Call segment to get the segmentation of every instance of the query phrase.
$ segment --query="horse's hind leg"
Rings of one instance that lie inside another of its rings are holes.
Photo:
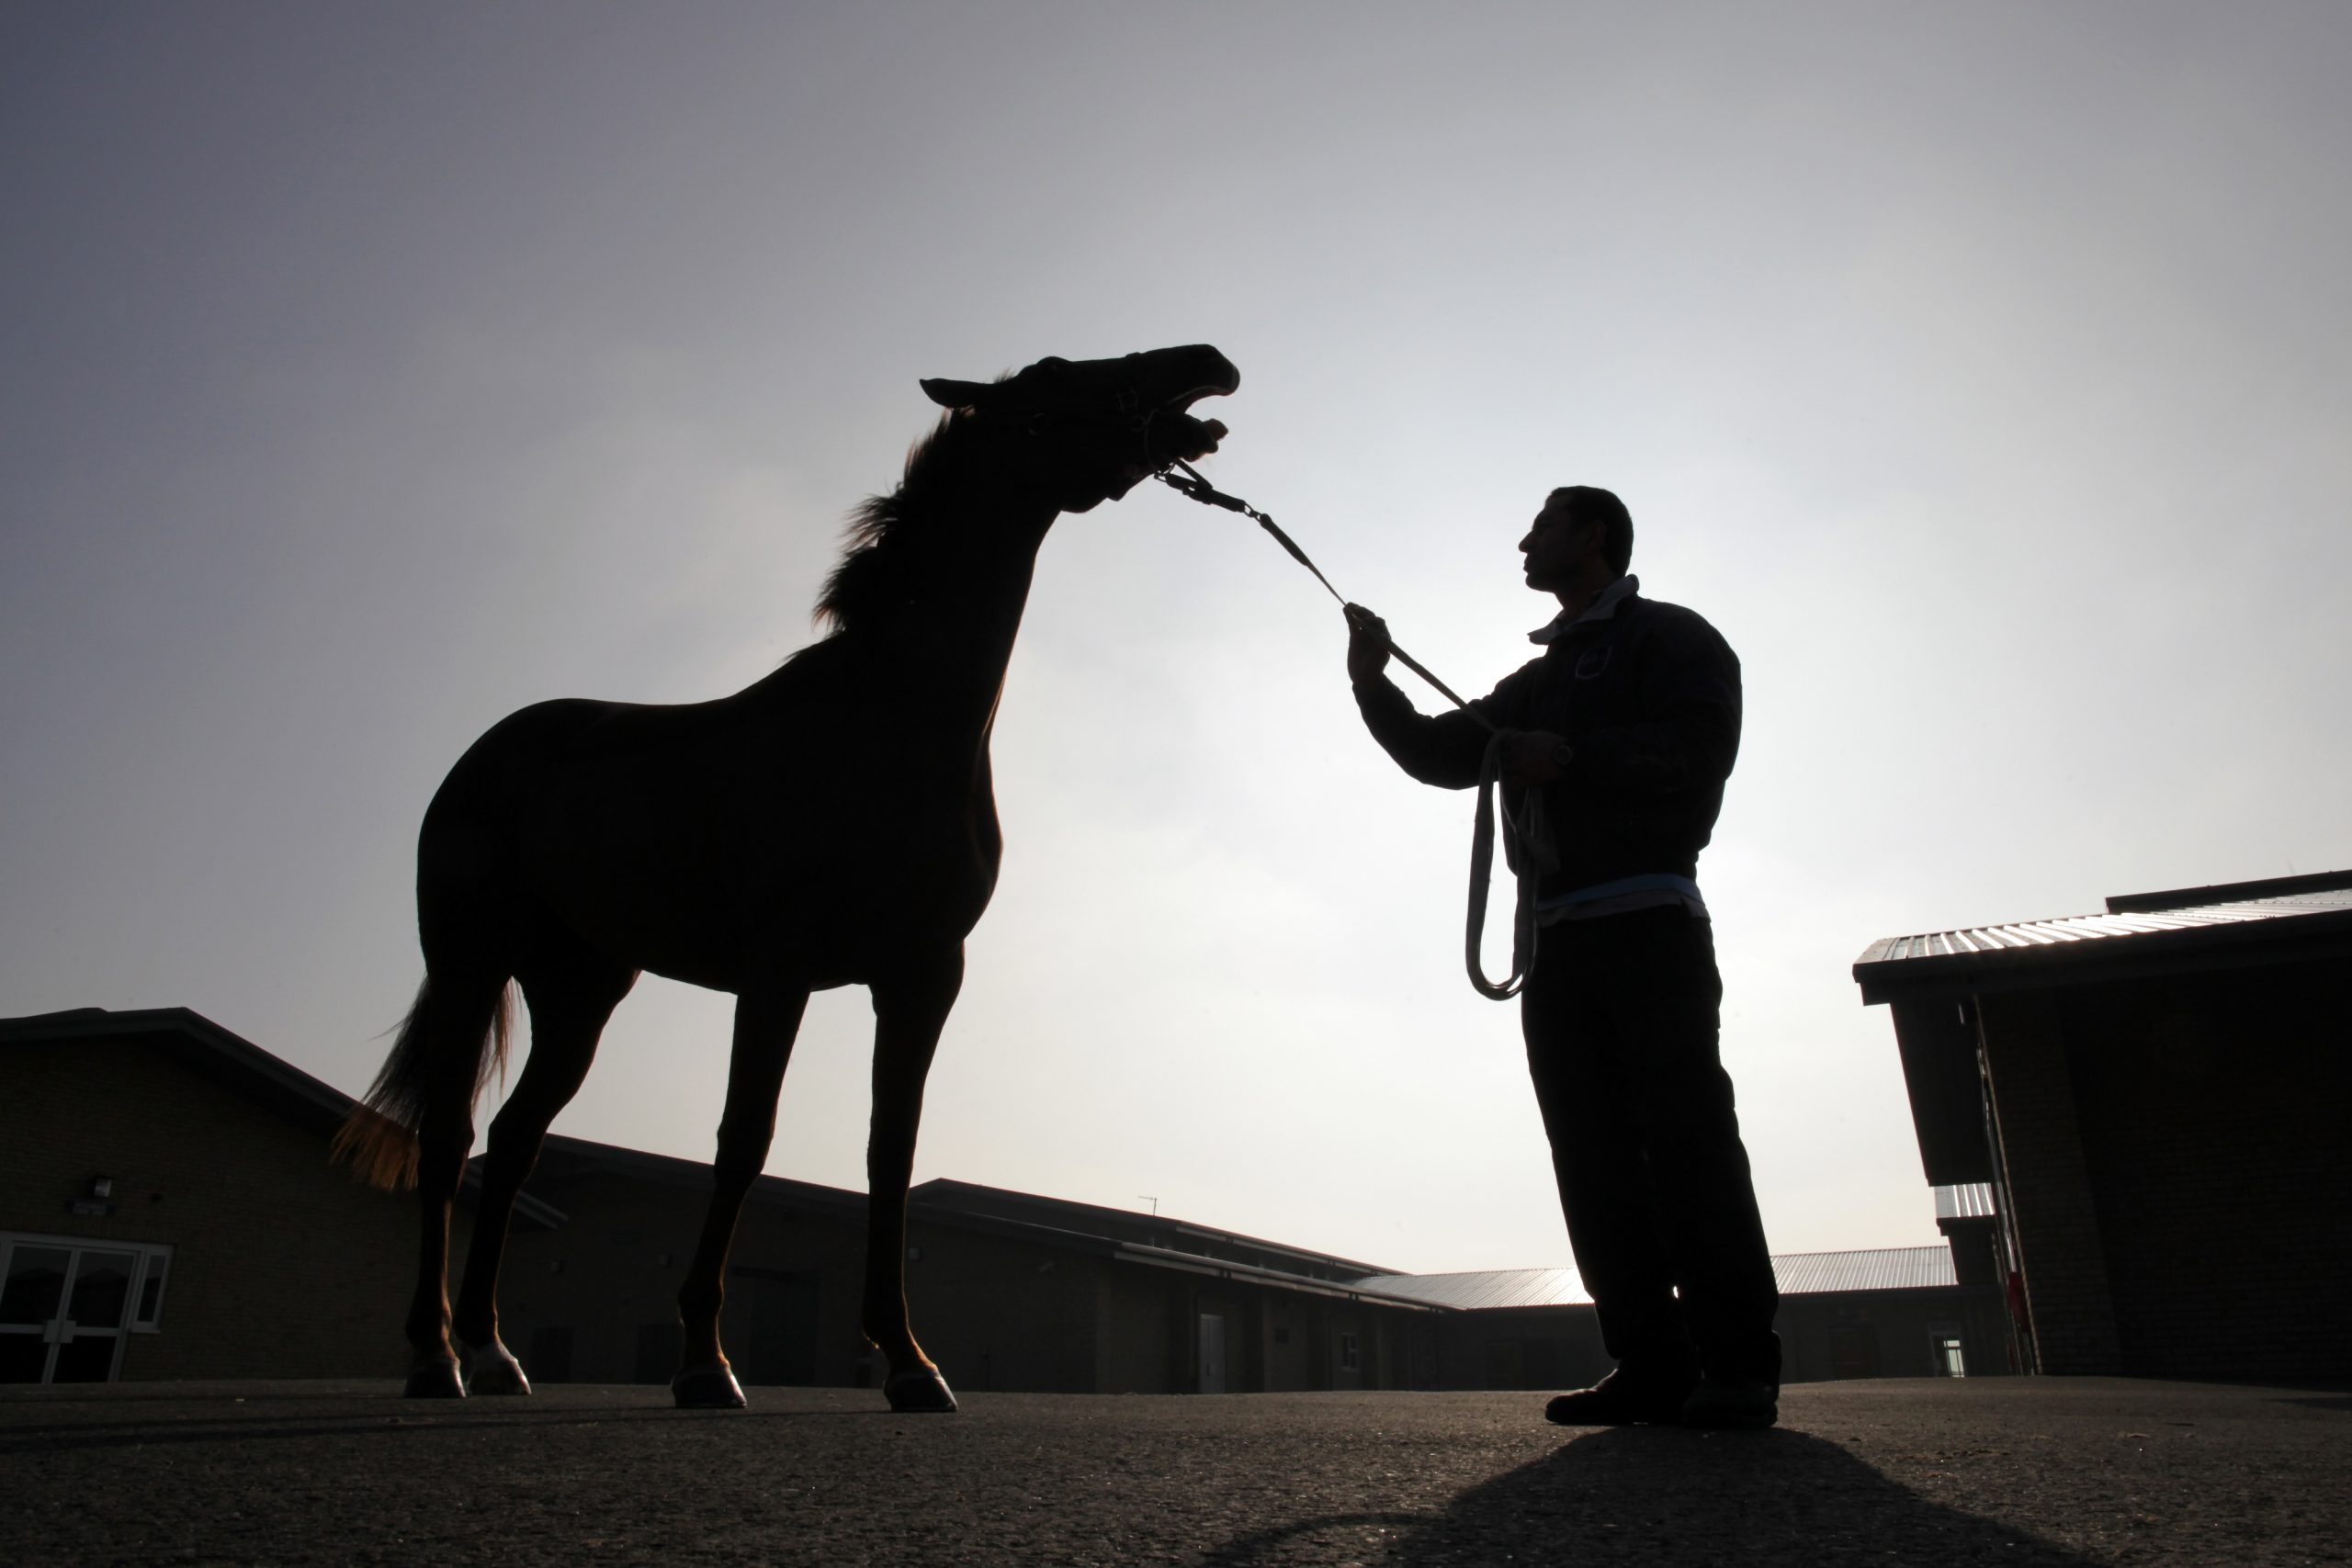
[[[476,1394],[527,1394],[531,1388],[522,1367],[498,1337],[497,1280],[514,1201],[534,1167],[547,1129],[577,1092],[592,1065],[602,1029],[637,978],[634,971],[582,955],[559,970],[536,967],[520,978],[532,1022],[532,1046],[514,1090],[491,1124],[473,1235],[454,1320],[469,1393]]]
[[[416,1188],[421,1216],[417,1284],[404,1325],[413,1359],[403,1392],[410,1398],[462,1398],[464,1391],[449,1337],[451,1316],[447,1287],[451,1203],[459,1187],[474,1136],[473,1110],[486,1038],[501,1022],[507,978],[503,975],[454,977],[445,972],[429,976],[416,1024],[423,1032],[417,1138]]]
[[[912,967],[870,987],[876,1020],[873,1075],[873,1107],[868,1155],[868,1232],[862,1324],[866,1336],[885,1353],[889,1368],[884,1389],[892,1409],[903,1412],[955,1412],[956,1402],[938,1369],[922,1350],[911,1334],[905,1297],[906,1208],[925,1081],[944,1025],[960,989],[965,962],[960,943],[933,964]]]
[[[763,1167],[772,1142],[781,1085],[808,996],[807,988],[787,986],[742,991],[736,1010],[726,1104],[718,1132],[712,1198],[699,1242],[678,1298],[684,1337],[681,1369],[672,1383],[674,1400],[680,1407],[741,1407],[745,1401],[719,1343],[726,1261],[742,1203]]]

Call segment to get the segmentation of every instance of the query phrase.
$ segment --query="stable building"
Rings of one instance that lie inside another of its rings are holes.
[[[412,1287],[418,1220],[413,1198],[369,1190],[329,1164],[328,1147],[353,1100],[197,1013],[180,1009],[112,1012],[89,1009],[0,1021],[0,1382],[70,1382],[116,1380],[401,1375],[405,1364],[401,1325]],[[459,1248],[470,1238],[470,1204],[461,1198],[452,1223]],[[523,1233],[555,1219],[534,1202],[515,1217]]]
[[[958,1390],[1088,1393],[1207,1393],[1436,1386],[1435,1305],[1362,1281],[1387,1271],[1367,1264],[1167,1218],[941,1179],[920,1184],[909,1194],[907,1292],[916,1335]],[[514,1237],[502,1278],[502,1329],[534,1379],[667,1382],[679,1359],[675,1292],[711,1191],[709,1167],[697,1163],[551,1134],[526,1190],[567,1217],[558,1229]],[[862,1193],[763,1175],[747,1197],[730,1254],[722,1335],[743,1382],[878,1387],[884,1371],[858,1331],[866,1213]]]
[[[2352,1290],[2352,871],[2110,897],[2103,913],[1890,938],[1872,944],[1853,967],[1865,1004],[1890,1007],[1928,1183],[1963,1279],[1999,1281],[2019,1364],[2043,1372],[2181,1377],[2339,1378],[2352,1375],[2343,1303]]]

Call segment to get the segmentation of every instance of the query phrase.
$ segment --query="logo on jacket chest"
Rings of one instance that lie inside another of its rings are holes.
[[[1610,667],[1611,646],[1603,645],[1584,651],[1577,658],[1574,666],[1574,677],[1580,682],[1597,678]]]

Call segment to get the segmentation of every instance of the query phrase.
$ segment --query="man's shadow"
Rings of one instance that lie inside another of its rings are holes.
[[[1566,1441],[1555,1452],[1454,1496],[1441,1514],[1370,1514],[1307,1520],[1236,1539],[1201,1559],[1216,1568],[1293,1560],[1302,1538],[1362,1541],[1361,1561],[1413,1564],[1589,1563],[1800,1563],[1811,1568],[1850,1562],[1944,1563],[1987,1562],[2034,1568],[2091,1568],[2094,1560],[2023,1531],[1928,1500],[1885,1476],[1834,1441],[1790,1431],[1707,1434],[1644,1427],[1600,1430]]]

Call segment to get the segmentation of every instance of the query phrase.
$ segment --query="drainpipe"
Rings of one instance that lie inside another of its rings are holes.
[[[1992,1159],[1992,1186],[2001,1253],[2005,1318],[2008,1325],[2011,1359],[2021,1374],[2038,1373],[2038,1355],[2026,1306],[2021,1277],[2022,1247],[2017,1233],[2004,1145],[2001,1138],[1994,1096],[1989,1058],[1979,998],[1972,992],[1963,1005],[1970,1022],[1974,1023],[1981,1103],[1987,1148]]]

